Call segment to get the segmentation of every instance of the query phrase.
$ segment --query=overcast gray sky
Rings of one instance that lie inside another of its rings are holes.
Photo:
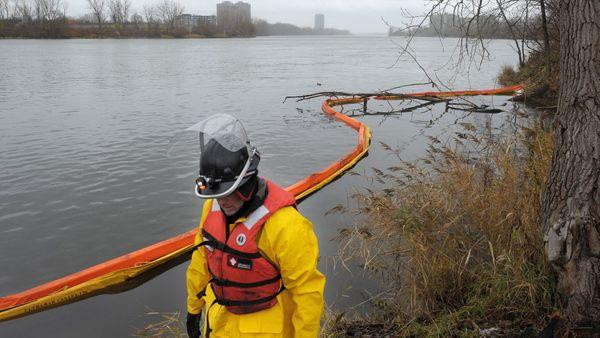
[[[431,5],[425,0],[283,0],[246,0],[252,5],[252,17],[264,19],[272,23],[277,22],[283,22],[303,26],[313,26],[314,14],[322,12],[325,16],[325,25],[332,28],[347,29],[354,33],[382,33],[387,32],[387,28],[381,20],[382,16],[391,23],[399,25],[402,20],[402,9],[406,9],[415,14],[423,12]],[[207,15],[216,13],[216,4],[222,1],[208,0],[179,0],[185,7],[186,13]],[[67,14],[76,17],[88,12],[86,0],[62,0],[68,3]],[[154,3],[159,0],[131,0],[133,9],[140,12],[144,4]]]

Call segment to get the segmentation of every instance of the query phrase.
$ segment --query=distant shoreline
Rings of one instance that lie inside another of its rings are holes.
[[[203,36],[191,34],[192,35],[180,36],[162,36],[158,37],[136,36],[123,36],[119,37],[113,36],[87,36],[65,37],[44,38],[40,37],[0,37],[0,40],[172,40],[183,40],[188,39],[193,40],[197,39],[201,40],[206,39],[249,39],[261,37],[326,37],[349,36],[360,36],[360,34],[357,35],[353,34],[279,34],[265,35],[243,36]],[[381,35],[372,35],[375,36],[386,36],[383,32]]]
[[[0,39],[7,38],[48,39],[103,39],[107,38],[120,39],[136,39],[141,38],[164,39],[173,39],[190,38],[194,39],[213,38],[250,38],[258,36],[321,36],[350,35],[350,31],[332,28],[320,28],[300,27],[285,23],[276,23],[272,24],[260,19],[253,22],[242,22],[233,27],[224,27],[214,24],[206,24],[188,25],[174,19],[170,20],[165,19],[159,20],[149,19],[145,21],[138,15],[134,21],[114,22],[103,22],[79,21],[65,17],[50,20],[42,19],[26,19],[15,17],[7,19],[0,19]]]

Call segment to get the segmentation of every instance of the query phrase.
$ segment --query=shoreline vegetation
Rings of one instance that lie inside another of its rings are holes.
[[[101,29],[94,23],[79,23],[68,20],[57,22],[47,22],[43,23],[33,22],[28,24],[18,21],[0,20],[0,39],[143,39],[147,38],[156,39],[194,39],[217,38],[252,38],[262,36],[321,36],[350,35],[349,31],[330,28],[319,30],[307,27],[299,27],[291,24],[279,23],[272,24],[262,20],[258,20],[241,28],[237,32],[227,33],[221,31],[215,26],[200,26],[190,30],[177,26],[170,28],[162,24],[139,24],[129,23],[121,25],[113,24],[105,24]]]
[[[62,0],[0,0],[0,38],[45,39],[68,39],[83,38],[87,39],[104,38],[249,38],[259,36],[292,35],[349,35],[350,31],[331,28],[316,29],[283,23],[273,24],[261,19],[250,20],[250,13],[246,19],[217,22],[217,16],[195,16],[203,19],[192,19],[191,14],[184,14],[184,7],[175,0],[165,0],[153,5],[144,5],[142,11],[134,11],[130,0],[86,0],[89,7],[89,13],[78,18],[69,17],[66,13],[67,3]]]
[[[411,28],[404,31],[390,29],[390,35],[429,36],[457,36],[464,43],[505,36],[508,30],[519,48],[519,67],[504,66],[497,80],[503,86],[524,84],[524,93],[511,99],[539,112],[540,116],[530,118],[530,125],[520,125],[517,133],[492,138],[487,128],[460,123],[465,130],[449,141],[431,137],[426,157],[411,163],[402,162],[396,149],[381,145],[393,155],[398,155],[398,165],[388,168],[373,169],[373,179],[387,188],[380,191],[362,190],[351,197],[354,207],[349,210],[340,205],[330,211],[355,214],[357,227],[339,230],[339,259],[357,262],[380,286],[367,301],[372,308],[363,315],[328,311],[324,317],[323,336],[518,336],[572,336],[577,334],[561,310],[557,277],[545,255],[542,233],[542,205],[553,154],[552,122],[556,113],[559,88],[559,60],[560,40],[556,7],[551,7],[547,23],[536,17],[519,28],[522,40],[515,38],[518,24],[505,17],[507,24],[492,20],[485,21],[492,27],[505,29],[487,30],[483,25],[477,37],[467,37],[471,23],[447,14],[433,17],[431,23],[439,23],[439,28]],[[451,28],[453,20],[461,23]],[[515,119],[523,113],[515,111]],[[448,28],[441,33],[444,22]]]
[[[67,19],[41,22],[34,21],[27,22],[12,20],[0,20],[0,39],[142,39],[146,38],[163,39],[193,39],[216,38],[252,38],[260,36],[317,36],[350,35],[349,31],[330,28],[319,30],[307,27],[301,27],[284,23],[278,23],[272,24],[260,19],[242,26],[234,32],[226,33],[215,26],[200,26],[189,29],[175,25],[173,27],[160,23],[149,24],[145,23],[127,23],[123,24],[105,23],[101,29],[97,24],[86,22],[79,22]]]
[[[332,212],[350,212],[357,215],[356,227],[339,231],[340,260],[354,260],[381,285],[370,300],[371,310],[364,316],[332,312],[326,315],[323,336],[470,336],[474,335],[513,336],[534,336],[544,331],[557,308],[555,295],[556,283],[545,260],[540,229],[541,200],[552,154],[552,133],[541,122],[533,127],[521,126],[517,134],[492,137],[490,130],[483,130],[467,123],[459,123],[464,130],[447,143],[431,136],[427,157],[411,163],[401,161],[398,151],[386,145],[381,146],[399,159],[397,165],[386,169],[374,169],[374,179],[387,188],[380,192],[367,190],[351,196],[357,207],[346,211],[341,205]]]

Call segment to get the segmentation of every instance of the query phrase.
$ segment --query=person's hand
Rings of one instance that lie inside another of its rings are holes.
[[[200,338],[200,326],[201,314],[194,314],[188,313],[187,315],[186,324],[188,336],[191,338]]]

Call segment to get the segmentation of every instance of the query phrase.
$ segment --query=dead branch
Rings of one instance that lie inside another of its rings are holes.
[[[433,96],[419,96],[408,94],[383,92],[367,93],[352,93],[332,91],[328,92],[319,92],[310,94],[287,96],[284,99],[284,104],[289,99],[296,99],[297,102],[308,100],[320,97],[333,97],[337,98],[341,97],[356,98],[376,98],[390,100],[418,100],[432,102],[436,103],[448,101],[450,99]]]
[[[496,108],[490,108],[486,105],[478,105],[460,96],[455,98],[439,97],[434,95],[424,96],[408,94],[383,92],[369,93],[353,93],[333,91],[326,92],[318,92],[310,94],[287,96],[284,99],[284,103],[289,99],[294,99],[298,102],[312,99],[320,97],[333,97],[338,98],[342,97],[354,99],[360,99],[354,103],[359,104],[361,99],[363,104],[362,113],[353,113],[358,110],[351,111],[351,116],[392,115],[415,111],[420,108],[424,108],[435,104],[444,102],[446,104],[444,112],[448,112],[450,110],[463,111],[471,113],[479,113],[496,114],[504,111]],[[390,111],[383,111],[367,112],[367,101],[372,98],[378,100],[386,101],[390,107]],[[395,109],[389,101],[396,100],[408,101],[409,104],[415,101],[426,101],[403,109]],[[455,103],[455,99],[460,101]]]
[[[353,118],[354,117],[363,116],[389,115],[400,114],[414,111],[415,110],[439,103],[440,102],[427,102],[405,108],[397,110],[385,111],[380,111],[372,112],[357,114],[352,113]]]

